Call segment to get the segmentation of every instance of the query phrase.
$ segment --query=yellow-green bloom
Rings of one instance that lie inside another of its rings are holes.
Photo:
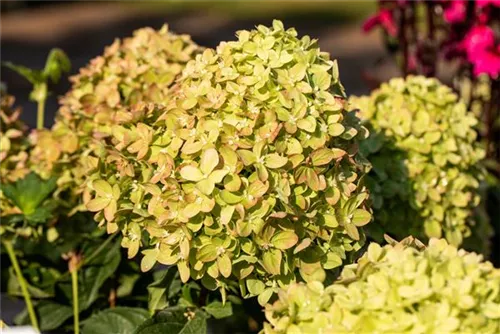
[[[3,86],[0,90],[0,183],[5,184],[9,182],[14,182],[29,173],[27,148],[29,145],[26,139],[27,131],[27,127],[19,118],[22,111],[20,107],[14,107],[15,99],[13,96],[7,94]],[[10,201],[5,197],[0,188],[0,215],[3,216],[20,213],[20,210]]]
[[[209,289],[225,291],[230,284],[238,284],[243,296],[258,296],[263,305],[279,287],[301,277],[305,280],[325,279],[325,269],[340,267],[363,244],[364,236],[360,228],[372,219],[365,206],[367,193],[360,181],[363,170],[357,155],[357,139],[366,137],[367,133],[354,114],[344,109],[345,99],[336,63],[307,36],[298,39],[295,29],[285,29],[280,21],[275,21],[272,27],[258,26],[255,30],[237,32],[238,40],[221,43],[216,50],[208,49],[188,63],[174,87],[174,97],[162,105],[146,104],[121,111],[117,118],[123,121],[111,128],[112,137],[103,138],[100,159],[85,196],[88,209],[97,212],[96,219],[107,226],[109,232],[120,229],[124,236],[123,243],[132,257],[142,250],[142,269],[149,270],[156,262],[177,266],[184,283],[190,278],[200,280]]]
[[[370,137],[361,144],[361,151],[373,166],[367,178],[367,183],[372,195],[375,223],[370,225],[369,232],[376,240],[380,240],[385,232],[399,239],[411,235],[425,240],[431,237],[443,237],[456,246],[461,245],[464,239],[470,236],[477,223],[473,218],[473,211],[479,202],[478,190],[483,171],[479,163],[484,156],[484,150],[477,145],[477,135],[474,127],[478,122],[475,116],[467,110],[465,105],[452,90],[435,79],[418,76],[410,76],[405,79],[395,78],[384,84],[369,96],[350,99],[351,104],[359,110],[359,115],[370,131]]]
[[[141,102],[168,102],[173,83],[184,67],[186,63],[202,50],[191,39],[188,35],[178,35],[171,33],[166,25],[159,30],[144,28],[135,31],[133,36],[122,40],[116,39],[114,43],[105,49],[104,54],[91,60],[88,66],[81,69],[79,74],[71,78],[72,86],[70,90],[61,100],[61,106],[57,115],[55,124],[51,130],[36,131],[31,137],[34,146],[31,159],[32,166],[42,176],[58,175],[59,191],[69,190],[72,194],[69,205],[72,210],[85,210],[84,206],[78,206],[84,180],[89,172],[97,167],[96,147],[103,138],[111,135],[111,126],[132,118],[131,113],[122,113],[123,108]]]
[[[355,264],[344,267],[340,280],[327,287],[318,282],[293,284],[279,292],[279,299],[272,304],[266,305],[266,317],[269,323],[265,323],[263,333],[268,334],[294,333],[298,334],[325,333],[392,333],[433,334],[496,333],[500,332],[500,270],[494,268],[490,262],[483,261],[482,256],[462,250],[448,244],[446,240],[432,238],[426,248],[420,243],[402,243],[384,246],[372,243],[365,254]]]

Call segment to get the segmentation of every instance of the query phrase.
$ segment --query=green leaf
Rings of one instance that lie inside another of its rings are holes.
[[[7,283],[7,294],[10,296],[21,297],[23,296],[21,288],[13,267],[10,267],[8,272],[9,276]],[[40,288],[27,283],[28,291],[33,298],[41,299],[54,297],[54,291],[47,290],[43,290]]]
[[[96,313],[82,323],[83,327],[82,330],[82,334],[131,334],[142,324],[149,318],[149,314],[147,310],[141,308],[123,307],[118,307],[109,309]]]
[[[6,67],[14,71],[26,79],[31,83],[35,85],[44,82],[44,80],[42,72],[38,70],[34,70],[24,66],[20,65],[16,65],[10,62],[3,62],[2,64]]]
[[[4,195],[20,208],[24,215],[27,216],[34,214],[39,205],[55,190],[56,186],[57,178],[53,177],[47,180],[41,179],[38,175],[32,172],[25,177],[16,181],[15,183],[3,184],[2,189]]]
[[[42,301],[35,305],[35,312],[39,320],[39,326],[42,331],[50,331],[58,329],[70,318],[73,316],[73,311],[71,306],[64,305],[60,304],[50,301]],[[30,320],[26,308],[18,315],[14,321],[18,325],[30,325]]]
[[[223,304],[219,301],[215,301],[204,307],[205,311],[212,316],[217,319],[220,319],[229,317],[233,315],[232,304],[229,302],[225,302],[227,303]]]
[[[176,266],[172,266],[166,270],[164,270],[160,278],[148,285],[147,289],[149,294],[148,301],[148,308],[150,312],[152,312],[166,308],[169,304],[168,300],[170,288],[177,274]]]
[[[60,78],[62,73],[69,72],[71,68],[71,64],[69,59],[65,53],[61,49],[55,48],[50,51],[50,52],[47,58],[45,66],[43,73],[44,76],[51,79],[53,83],[57,83]]]
[[[98,297],[101,288],[108,278],[115,274],[121,259],[120,244],[120,239],[115,242],[110,244],[103,248],[86,264],[78,271],[79,303],[80,311],[84,311],[90,307]],[[72,295],[71,284],[68,280],[60,284],[60,286],[70,304],[72,301]],[[96,240],[93,244],[88,245],[84,245],[83,254],[84,258],[93,253],[100,245],[100,240]]]
[[[207,315],[203,312],[197,309],[192,316],[191,320],[184,316],[187,310],[184,307],[176,307],[168,308],[160,312],[151,319],[147,320],[137,328],[134,334],[203,334],[207,333]]]

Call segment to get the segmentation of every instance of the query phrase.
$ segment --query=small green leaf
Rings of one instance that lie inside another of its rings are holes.
[[[219,301],[215,301],[204,307],[205,311],[212,316],[217,319],[221,319],[229,317],[233,315],[232,304],[229,302],[225,302],[227,303],[223,304]]]

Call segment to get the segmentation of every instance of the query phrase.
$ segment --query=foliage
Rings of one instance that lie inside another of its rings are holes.
[[[404,242],[383,247],[372,242],[364,256],[355,264],[347,266],[343,270],[340,281],[327,287],[318,282],[293,284],[279,293],[279,300],[266,306],[266,316],[269,322],[264,327],[264,333],[316,333],[321,329],[323,333],[372,333],[376,332],[395,333],[498,333],[500,329],[500,270],[493,268],[491,263],[483,261],[480,255],[459,250],[442,239],[431,239],[428,247],[420,250],[423,245],[418,242]]]
[[[258,26],[256,30],[238,32],[238,41],[220,43],[216,50],[208,49],[187,64],[175,88],[175,94],[165,107],[146,103],[118,111],[117,117],[122,123],[111,127],[112,136],[102,139],[100,162],[88,186],[87,209],[97,212],[95,219],[106,225],[109,232],[120,229],[124,236],[123,243],[131,259],[142,249],[142,270],[150,270],[156,262],[178,266],[183,283],[191,277],[211,290],[219,289],[224,294],[229,285],[239,282],[240,292],[245,297],[258,295],[263,305],[279,286],[297,279],[296,272],[305,280],[326,278],[324,270],[338,267],[363,244],[363,233],[357,229],[370,221],[371,217],[364,205],[367,194],[360,180],[363,166],[357,161],[357,140],[368,134],[353,113],[345,111],[343,88],[339,80],[337,64],[307,36],[299,39],[294,29],[285,30],[281,22],[275,20],[272,27]]]
[[[474,128],[478,120],[471,114],[467,112],[466,107],[451,90],[435,79],[428,79],[421,76],[409,76],[405,79],[396,78],[381,86],[369,96],[351,99],[352,104],[359,109],[359,116],[363,119],[370,131],[370,137],[361,144],[361,149],[373,167],[367,178],[367,184],[372,194],[375,223],[369,227],[372,236],[377,240],[381,240],[384,232],[400,239],[410,235],[424,239],[443,236],[456,247],[462,244],[463,239],[469,237],[475,224],[472,212],[479,202],[478,187],[483,172],[478,163],[484,156],[484,152],[476,143],[477,135]]]

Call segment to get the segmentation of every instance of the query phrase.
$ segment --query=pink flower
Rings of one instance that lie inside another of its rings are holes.
[[[461,0],[457,0],[455,1],[450,1],[443,13],[445,21],[452,24],[455,23],[460,23],[464,21],[465,21],[466,15],[466,2],[468,1]]]
[[[473,64],[473,71],[475,76],[482,74],[486,74],[492,78],[498,78],[500,73],[500,52],[485,51],[482,53],[478,53],[473,61],[470,62]]]
[[[389,35],[393,36],[397,36],[397,29],[392,16],[392,11],[388,9],[381,9],[377,14],[373,15],[366,20],[363,25],[363,30],[366,32],[370,31],[377,26],[381,25]]]
[[[500,0],[476,0],[477,7],[481,9],[490,5],[496,7],[500,7]]]
[[[494,47],[495,42],[495,38],[493,30],[489,27],[484,25],[477,25],[472,27],[466,35],[462,43],[464,49],[470,62],[473,62],[477,55],[481,55],[488,49]]]

